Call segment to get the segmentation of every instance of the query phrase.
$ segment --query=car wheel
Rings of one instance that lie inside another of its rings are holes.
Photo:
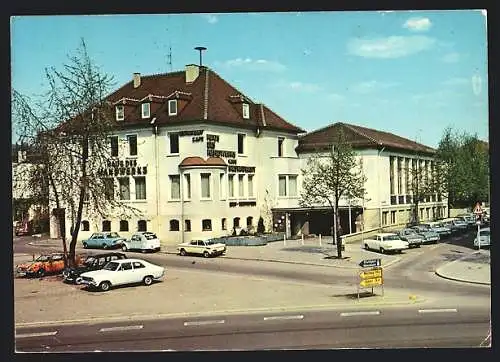
[[[38,270],[36,274],[38,278],[39,277],[43,277],[45,274],[45,270],[42,268]]]
[[[88,248],[88,244],[84,242],[83,244],[83,248],[86,249]]]
[[[126,245],[122,245],[122,251],[127,251],[128,249]]]
[[[180,255],[182,256],[186,256],[186,252],[185,249],[181,249],[180,251]]]
[[[105,281],[104,281],[99,284],[99,289],[102,291],[107,291],[109,290],[111,285],[110,284],[109,282]]]
[[[204,251],[203,254],[204,257],[207,258],[210,256],[209,252],[208,251]]]
[[[82,284],[82,280],[81,279],[77,277],[74,282],[76,286],[77,285],[81,285]]]
[[[150,276],[145,276],[143,280],[144,285],[146,286],[150,286],[153,282],[153,278]]]
[[[380,253],[384,254],[385,253],[385,249],[381,247],[380,248]]]
[[[364,246],[365,250],[369,250],[368,244],[365,244]]]
[[[108,249],[108,248],[107,244],[102,244],[102,248],[104,249]]]
[[[145,249],[141,249],[141,253],[145,253],[148,251]]]

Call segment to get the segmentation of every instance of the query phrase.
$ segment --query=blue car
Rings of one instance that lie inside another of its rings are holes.
[[[125,238],[121,237],[118,233],[114,232],[97,232],[92,234],[90,238],[82,241],[84,248],[100,248],[105,249],[118,248],[122,248]]]

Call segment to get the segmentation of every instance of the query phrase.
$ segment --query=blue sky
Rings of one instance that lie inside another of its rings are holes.
[[[11,18],[12,87],[26,95],[40,94],[46,87],[44,68],[52,66],[60,69],[77,48],[81,38],[85,39],[90,55],[102,71],[114,76],[117,87],[130,80],[134,72],[146,74],[170,72],[167,55],[172,48],[172,70],[182,70],[186,64],[198,63],[199,55],[194,46],[207,46],[203,62],[253,100],[263,103],[292,123],[309,131],[340,121],[394,133],[436,148],[446,127],[477,134],[480,139],[488,140],[487,18],[481,10],[440,11],[394,11],[254,13],[72,16],[23,16]]]

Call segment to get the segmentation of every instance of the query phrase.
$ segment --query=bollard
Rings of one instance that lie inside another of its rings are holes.
[[[286,246],[286,233],[284,236],[284,246]]]
[[[304,235],[303,234],[301,235],[302,245],[304,245]]]
[[[319,235],[319,245],[322,246],[322,239],[320,238],[322,238],[320,233]]]

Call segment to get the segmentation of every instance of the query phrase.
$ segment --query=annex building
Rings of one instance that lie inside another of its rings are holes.
[[[254,102],[208,67],[188,64],[183,71],[147,76],[135,73],[130,81],[108,96],[108,101],[113,105],[118,129],[109,141],[110,153],[107,167],[100,171],[103,176],[112,177],[116,197],[140,210],[140,216],[128,219],[112,216],[104,219],[84,214],[79,239],[85,238],[95,231],[116,231],[127,238],[135,231],[154,231],[166,246],[193,239],[227,235],[241,228],[254,231],[261,216],[268,230],[284,231],[289,235],[331,233],[332,218],[328,209],[320,206],[306,209],[299,206],[302,178],[301,169],[305,167],[308,155],[330,145],[331,136],[342,127],[363,161],[367,183],[367,200],[342,200],[340,214],[344,233],[408,222],[412,203],[407,168],[417,163],[424,167],[432,167],[434,149],[391,134],[340,122],[309,133],[287,121],[264,105]],[[419,205],[422,219],[432,219],[443,215],[447,204],[435,195]],[[52,215],[50,225],[51,238],[60,237],[57,219]]]

